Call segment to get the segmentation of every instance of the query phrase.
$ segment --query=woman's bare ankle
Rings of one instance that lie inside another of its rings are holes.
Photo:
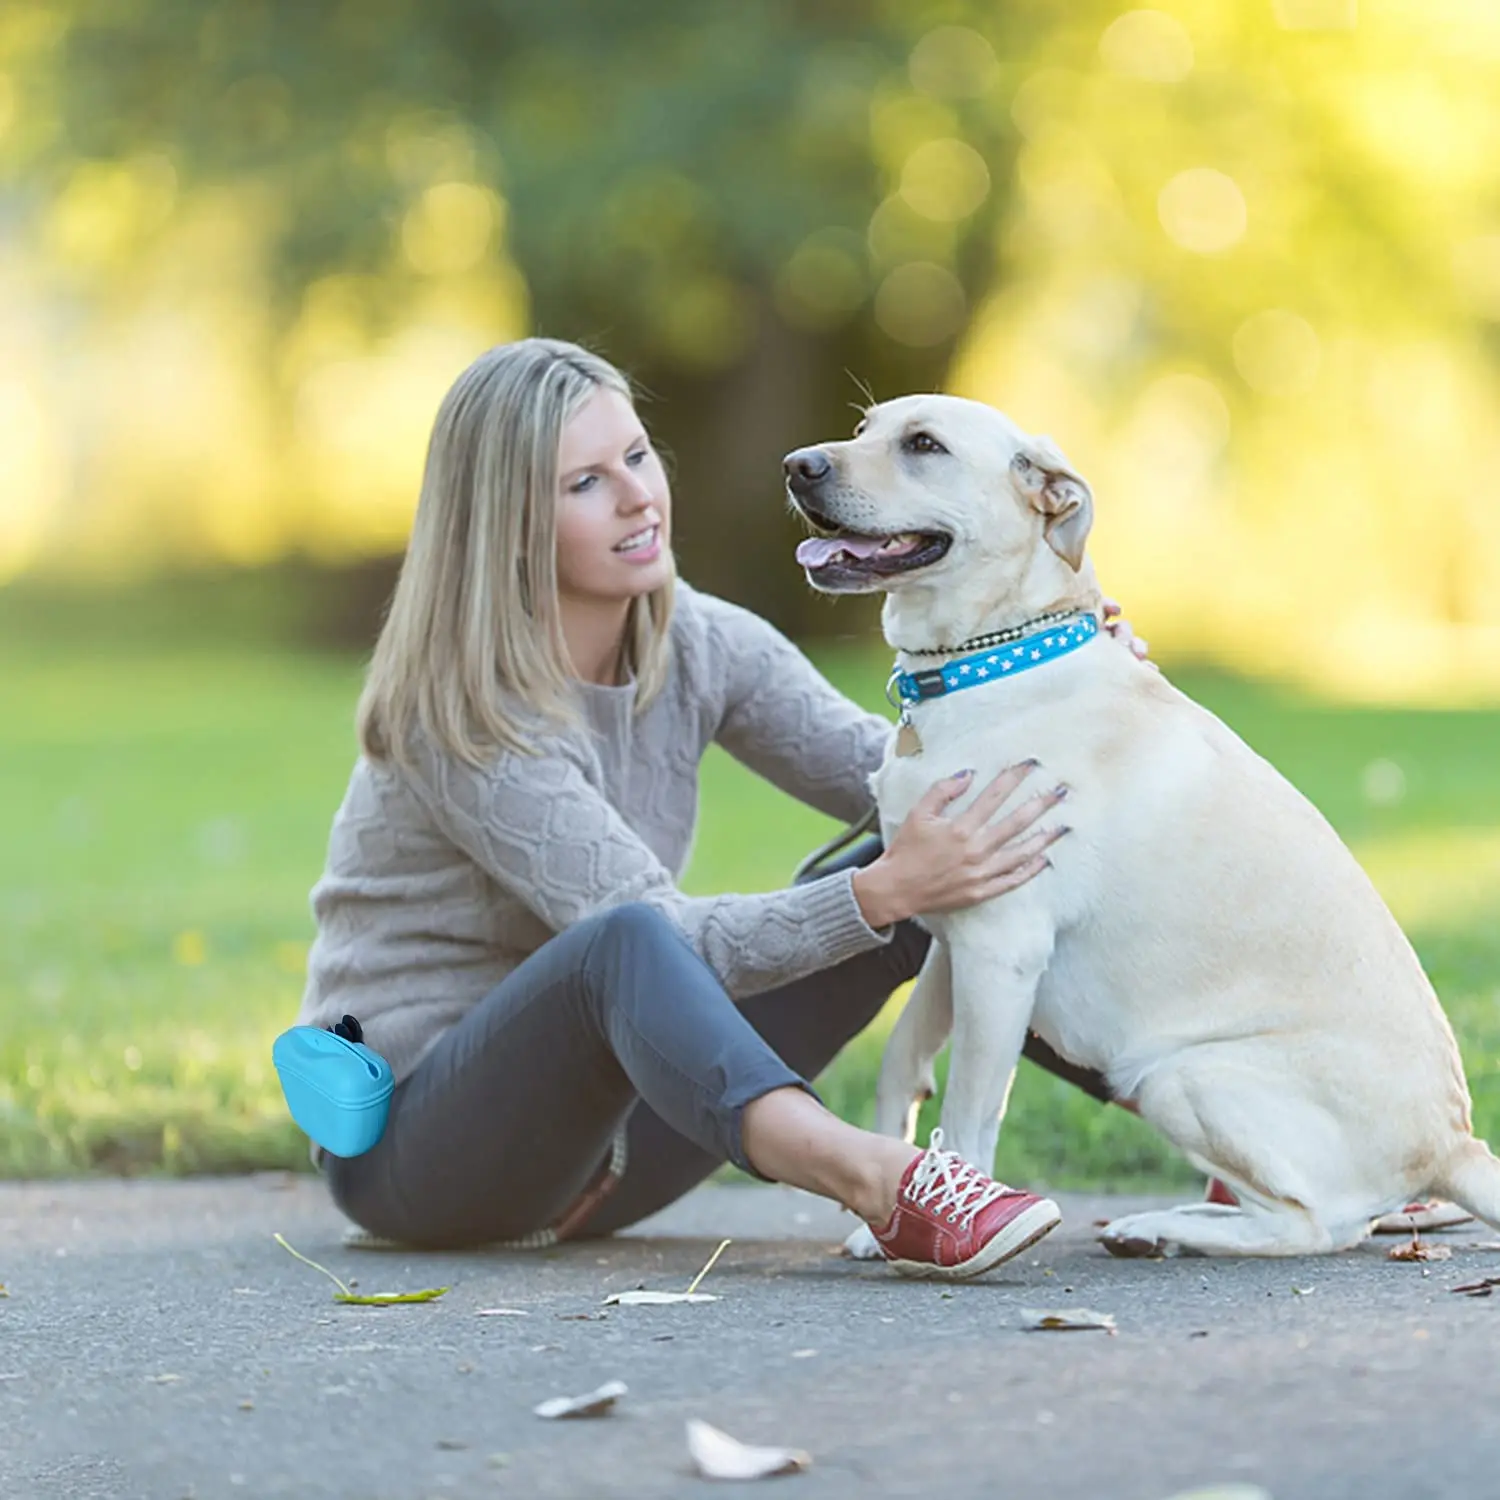
[[[895,1210],[901,1180],[911,1163],[920,1153],[914,1146],[896,1138],[872,1136],[859,1200],[845,1205],[876,1228],[886,1224]]]

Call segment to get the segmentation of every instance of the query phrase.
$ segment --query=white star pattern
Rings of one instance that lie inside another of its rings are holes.
[[[1008,652],[981,657],[977,654],[941,669],[941,679],[945,691],[954,691],[996,675],[1027,669],[1031,665],[1044,663],[1084,645],[1098,633],[1098,623],[1091,617],[1086,617],[1045,637],[1031,636],[1014,645]],[[922,690],[910,674],[897,672],[892,675],[898,686],[898,695],[903,702],[920,702],[923,697]]]

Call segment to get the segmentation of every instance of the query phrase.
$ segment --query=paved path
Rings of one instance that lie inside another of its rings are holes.
[[[1500,1496],[1500,1300],[1450,1295],[1450,1286],[1500,1272],[1493,1233],[1464,1229],[1439,1238],[1454,1255],[1427,1267],[1387,1261],[1388,1240],[1341,1259],[1285,1262],[1112,1262],[1090,1240],[1092,1220],[1135,1203],[1067,1197],[1065,1228],[988,1280],[949,1292],[830,1255],[847,1222],[818,1200],[776,1188],[710,1186],[627,1238],[529,1255],[424,1256],[346,1251],[317,1182],[277,1177],[215,1182],[0,1185],[0,1469],[2,1500],[214,1500],[217,1496],[424,1500],[428,1497],[685,1496],[719,1492],[688,1473],[683,1420],[697,1414],[743,1439],[809,1449],[812,1471],[768,1484],[788,1497],[901,1496],[1153,1500],[1209,1483],[1261,1486],[1277,1500],[1409,1500]],[[273,1231],[367,1290],[452,1286],[438,1304],[376,1310],[332,1304],[331,1285],[273,1243]],[[718,1303],[601,1311],[606,1293],[639,1285],[682,1289],[723,1234],[736,1239],[706,1283]],[[553,1424],[530,1415],[537,1400],[585,1391],[610,1378],[631,1388],[615,1417]],[[1079,1304],[1114,1313],[1119,1334],[1022,1332],[1020,1309]],[[525,1317],[477,1317],[493,1307],[520,1308]]]

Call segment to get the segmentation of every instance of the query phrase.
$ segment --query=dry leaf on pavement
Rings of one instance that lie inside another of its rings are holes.
[[[643,1290],[626,1291],[609,1295],[604,1300],[606,1306],[665,1305],[684,1303],[705,1303],[720,1300],[716,1295],[698,1293],[697,1288],[732,1241],[727,1238],[721,1241],[713,1253],[691,1282],[684,1293]]]
[[[605,1305],[632,1306],[677,1304],[682,1303],[707,1303],[719,1300],[715,1294],[643,1290],[632,1290],[612,1294],[605,1299]]]
[[[611,1381],[582,1396],[552,1398],[533,1407],[534,1414],[545,1419],[590,1418],[608,1414],[619,1399],[627,1393],[627,1386],[621,1381]]]
[[[746,1445],[698,1418],[687,1421],[687,1446],[696,1471],[705,1478],[724,1480],[752,1480],[796,1473],[806,1470],[811,1464],[811,1457],[803,1451],[785,1448]]]
[[[1452,1252],[1448,1246],[1432,1244],[1422,1241],[1418,1233],[1413,1231],[1410,1243],[1393,1247],[1388,1253],[1388,1259],[1403,1262],[1429,1262],[1451,1258]]]
[[[1068,1331],[1101,1330],[1113,1335],[1117,1331],[1114,1315],[1080,1307],[1059,1310],[1023,1309],[1021,1315],[1023,1329],[1035,1331]]]

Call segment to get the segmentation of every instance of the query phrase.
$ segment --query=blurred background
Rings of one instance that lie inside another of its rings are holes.
[[[830,603],[805,589],[778,484],[783,451],[849,430],[863,399],[941,388],[989,401],[1057,440],[1097,492],[1096,565],[1166,669],[1313,796],[1351,843],[1412,935],[1461,1034],[1481,1128],[1500,1138],[1500,289],[1500,11],[1486,0],[1175,0],[1158,8],[1029,0],[548,0],[110,0],[6,0],[0,15],[0,1174],[224,1170],[304,1163],[269,1064],[269,1042],[295,1015],[310,928],[306,900],[354,752],[351,707],[411,518],[429,427],[443,390],[478,351],[530,331],[582,340],[629,370],[675,473],[679,557],[690,580],[767,613],[860,700],[881,707],[886,658],[870,601]],[[1011,1179],[1132,1186],[1184,1175],[1146,1129],[1027,1072],[1001,1146]],[[778,886],[828,826],[713,754],[690,890]],[[867,1111],[879,1029],[842,1060],[825,1090],[853,1118]]]

